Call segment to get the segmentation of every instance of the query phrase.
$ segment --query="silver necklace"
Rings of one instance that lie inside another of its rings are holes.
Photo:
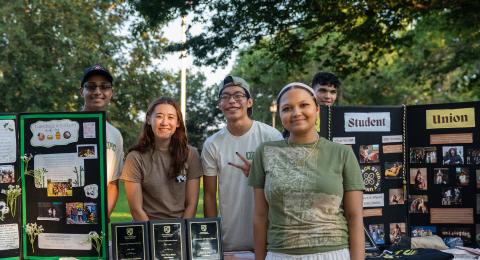
[[[306,147],[307,148],[310,150],[307,155],[302,159],[297,159],[295,162],[295,166],[301,168],[305,167],[306,163],[308,160],[312,155],[315,151],[315,147],[316,147],[320,139],[320,138],[317,133],[317,139],[313,145]],[[292,145],[287,138],[287,143],[290,147]]]

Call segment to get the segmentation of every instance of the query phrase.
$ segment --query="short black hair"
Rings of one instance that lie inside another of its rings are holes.
[[[341,83],[340,81],[335,74],[328,72],[318,72],[313,78],[311,86],[315,89],[317,86],[318,85],[332,85],[337,89],[340,87]]]

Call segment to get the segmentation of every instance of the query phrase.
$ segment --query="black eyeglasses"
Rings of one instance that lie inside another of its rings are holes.
[[[95,91],[97,87],[102,91],[106,91],[112,89],[112,84],[109,82],[101,82],[98,84],[95,82],[88,82],[84,83],[83,87],[89,91]]]
[[[220,100],[226,102],[224,101],[229,101],[232,96],[234,100],[237,101],[241,101],[242,99],[247,97],[246,94],[237,92],[237,93],[230,94],[226,93],[220,95]]]

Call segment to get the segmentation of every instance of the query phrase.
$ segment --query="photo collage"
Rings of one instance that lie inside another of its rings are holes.
[[[469,233],[461,236],[467,246],[478,240],[480,236],[474,223],[480,223],[480,133],[476,116],[479,112],[480,102],[459,103],[394,107],[329,107],[328,120],[329,137],[332,141],[350,146],[357,157],[365,187],[363,202],[365,227],[377,244],[388,245],[398,240],[398,234],[414,236],[458,234]]]
[[[364,222],[366,230],[377,245],[386,245],[400,241],[401,235],[406,236],[406,220],[407,216],[406,205],[407,201],[404,184],[406,179],[405,172],[403,126],[402,116],[404,111],[402,107],[374,108],[365,108],[363,112],[359,107],[333,107],[331,115],[333,141],[339,143],[350,146],[357,157],[365,187],[363,198]],[[351,126],[342,124],[342,122],[351,122]]]
[[[98,245],[98,250],[89,243],[78,243],[74,241],[88,241],[91,234],[105,234],[106,226],[104,221],[100,221],[104,216],[105,203],[101,200],[104,184],[102,180],[105,173],[101,161],[104,155],[104,141],[98,138],[105,136],[104,131],[100,126],[104,124],[101,113],[73,113],[64,117],[54,118],[42,115],[20,115],[18,120],[23,121],[25,127],[24,131],[20,131],[20,140],[24,139],[21,150],[24,154],[23,160],[25,175],[22,186],[28,199],[24,205],[26,213],[26,225],[37,228],[41,227],[42,235],[37,238],[38,242],[28,245],[24,255],[35,256],[45,255],[52,256],[58,255],[67,256],[93,256],[105,254],[105,245]],[[29,243],[28,238],[24,243]]]
[[[452,109],[439,106],[439,110],[424,106],[415,106],[407,110],[407,117],[411,122],[425,121],[426,129],[419,128],[417,123],[408,127],[409,144],[408,157],[409,164],[408,185],[408,205],[410,232],[411,237],[426,236],[434,234],[443,238],[454,237],[460,237],[465,245],[471,245],[476,242],[474,238],[476,233],[475,224],[478,219],[478,200],[475,194],[480,192],[480,156],[479,141],[476,137],[480,133],[473,127],[476,122],[474,117],[470,117],[472,122],[467,121],[468,115],[474,112],[478,113],[475,106],[464,108]]]

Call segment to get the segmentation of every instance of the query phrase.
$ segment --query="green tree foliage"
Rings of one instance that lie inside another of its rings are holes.
[[[135,12],[127,5],[121,2],[90,0],[27,1],[5,1],[0,8],[0,89],[3,94],[0,104],[0,112],[34,112],[79,111],[84,101],[80,96],[80,81],[85,68],[96,63],[101,63],[109,69],[114,77],[114,97],[108,111],[108,119],[118,126],[124,137],[125,147],[130,146],[137,138],[146,108],[151,101],[157,97],[166,95],[178,97],[176,89],[179,85],[179,76],[157,67],[154,61],[163,57],[163,47],[167,42],[158,31],[153,30],[133,35],[129,33],[129,26],[135,19]],[[189,97],[189,120],[193,131],[191,135],[197,144],[201,143],[201,136],[207,125],[214,122],[210,119],[209,109],[196,105],[203,102],[194,99],[208,98],[208,94],[202,92],[204,77],[199,77],[190,84],[196,88],[195,96]]]
[[[452,21],[452,25],[459,26],[478,23],[478,9],[480,5],[479,1],[422,1],[414,0],[392,1],[327,1],[323,0],[251,1],[208,0],[186,1],[164,0],[165,1],[131,0],[130,3],[146,18],[147,22],[140,24],[140,28],[153,28],[178,15],[189,12],[193,13],[193,22],[205,24],[205,31],[188,39],[187,47],[199,58],[198,62],[205,64],[223,64],[238,46],[247,43],[258,43],[265,39],[269,40],[269,47],[282,59],[294,64],[304,64],[305,54],[313,43],[326,34],[337,32],[340,36],[334,37],[338,47],[354,42],[359,50],[367,54],[371,59],[401,41],[409,42],[403,33],[416,20],[433,13],[443,13],[447,19]],[[333,50],[332,56],[338,53]],[[184,46],[178,45],[177,49]]]
[[[418,19],[404,32],[402,37],[409,40],[407,45],[403,40],[393,44],[392,49],[385,49],[373,59],[369,59],[369,53],[362,51],[358,43],[350,42],[340,47],[334,39],[341,36],[335,31],[318,38],[305,52],[305,63],[293,66],[283,59],[263,41],[241,51],[232,73],[245,77],[251,83],[256,101],[262,108],[260,114],[254,114],[257,119],[269,122],[271,116],[267,107],[284,84],[289,82],[298,81],[310,84],[314,74],[321,70],[334,72],[344,81],[340,91],[340,105],[390,105],[471,101],[480,99],[480,83],[478,79],[480,73],[479,26],[450,18],[449,11],[428,14]],[[337,54],[332,54],[335,47]]]

